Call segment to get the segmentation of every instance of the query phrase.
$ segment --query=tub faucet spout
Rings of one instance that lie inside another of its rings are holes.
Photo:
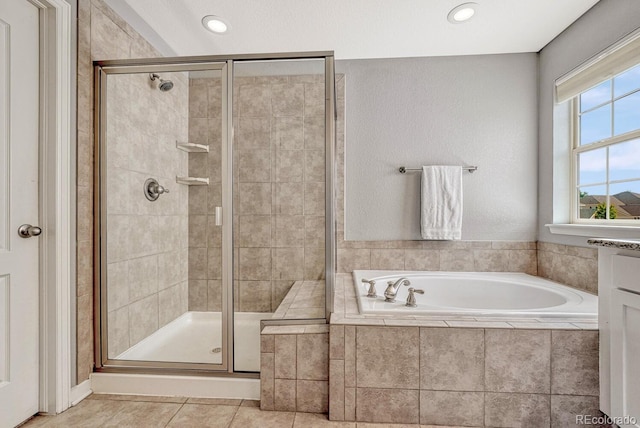
[[[401,277],[394,283],[393,281],[389,281],[386,289],[384,293],[386,303],[387,302],[391,302],[391,303],[395,302],[395,298],[399,289],[401,285],[407,286],[411,284],[409,280],[405,277]]]

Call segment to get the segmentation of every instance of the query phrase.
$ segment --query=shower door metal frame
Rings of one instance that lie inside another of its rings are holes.
[[[95,142],[94,195],[94,349],[96,371],[107,372],[181,374],[259,378],[259,373],[235,372],[233,366],[234,359],[233,254],[233,72],[235,62],[254,61],[321,59],[325,61],[325,244],[325,318],[298,320],[277,320],[274,324],[328,323],[333,307],[333,295],[336,269],[335,184],[335,122],[337,118],[336,105],[334,55],[334,51],[210,56],[171,57],[94,61],[95,98],[94,103]],[[223,217],[222,268],[222,341],[223,347],[222,364],[125,360],[108,359],[107,310],[106,277],[106,238],[107,234],[106,215],[106,181],[104,173],[106,169],[106,77],[111,74],[193,71],[222,70],[222,119],[222,195]]]
[[[96,167],[95,182],[95,224],[95,279],[96,287],[94,295],[95,301],[95,330],[96,338],[95,356],[97,369],[105,368],[146,370],[150,371],[172,369],[223,373],[232,371],[233,347],[229,345],[232,338],[233,324],[230,320],[232,313],[232,296],[227,287],[222,287],[221,333],[222,337],[222,359],[221,364],[130,360],[110,359],[108,353],[107,287],[100,284],[107,284],[107,226],[106,222],[107,212],[106,142],[107,80],[108,75],[166,72],[208,71],[215,70],[221,71],[222,89],[222,143],[221,147],[222,165],[222,197],[223,219],[231,218],[232,206],[231,184],[232,174],[232,157],[231,144],[232,120],[228,106],[232,101],[228,88],[230,87],[229,76],[233,66],[227,62],[215,61],[194,64],[176,61],[172,64],[122,65],[110,65],[103,63],[95,63],[95,85],[96,89],[95,106],[95,163]],[[232,231],[232,222],[224,220],[223,224],[222,261],[222,284],[231,283],[233,266],[232,247],[227,246],[233,242]]]

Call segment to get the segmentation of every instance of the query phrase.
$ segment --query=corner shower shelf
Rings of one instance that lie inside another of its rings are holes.
[[[191,143],[186,143],[176,142],[176,146],[177,148],[186,152],[195,153],[208,153],[209,151],[209,147],[210,146],[206,145]]]
[[[204,186],[209,185],[209,178],[189,177],[184,177],[176,176],[176,181],[178,184],[182,184],[192,186]]]

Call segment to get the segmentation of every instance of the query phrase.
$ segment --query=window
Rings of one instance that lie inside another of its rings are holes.
[[[572,194],[573,222],[577,223],[592,222],[614,222],[619,223],[640,222],[640,65],[636,65],[582,92],[573,99],[573,117],[574,125],[572,154],[573,188]]]

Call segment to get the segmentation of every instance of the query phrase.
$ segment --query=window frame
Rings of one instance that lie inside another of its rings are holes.
[[[592,88],[590,88],[573,97],[570,102],[571,129],[570,172],[571,179],[570,186],[570,218],[571,224],[584,225],[635,226],[640,228],[640,219],[590,219],[580,218],[579,177],[579,163],[578,158],[579,154],[603,148],[607,148],[606,171],[605,183],[590,183],[590,185],[603,185],[606,189],[606,209],[608,218],[611,202],[609,185],[635,181],[640,181],[640,174],[635,178],[609,181],[609,148],[622,143],[640,139],[640,124],[638,129],[582,145],[580,143],[581,133],[580,135],[581,115],[585,113],[580,111],[580,96]],[[611,98],[606,102],[592,107],[585,112],[589,112],[607,105],[611,105],[611,116],[610,120],[612,135],[615,131],[614,106],[615,101],[634,94],[640,92],[640,87],[617,97],[613,96],[614,87],[613,79],[626,70],[598,83],[598,85],[611,80]]]

